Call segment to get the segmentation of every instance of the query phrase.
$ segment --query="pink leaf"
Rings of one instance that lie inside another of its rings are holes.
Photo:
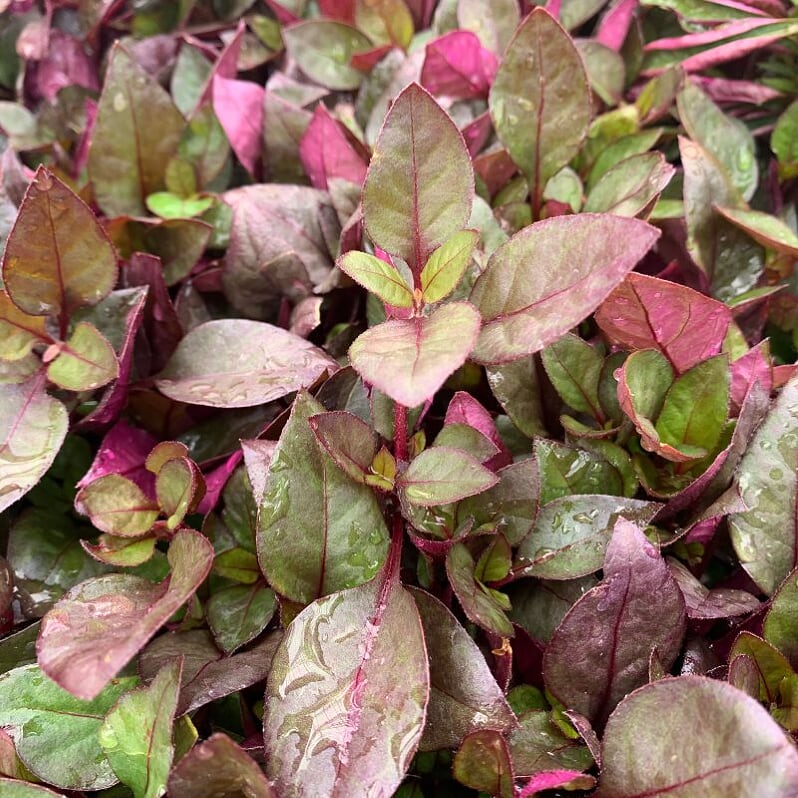
[[[368,72],[389,52],[394,49],[394,45],[387,44],[377,46],[371,49],[353,54],[349,63],[353,68],[363,72]]]
[[[254,176],[261,150],[264,92],[264,88],[250,81],[230,80],[217,75],[213,78],[213,107],[236,155],[244,167]]]
[[[782,96],[781,92],[773,88],[761,84],[755,81],[695,75],[691,79],[703,89],[712,100],[717,103],[748,103],[756,105],[762,105],[771,100],[777,99]]]
[[[557,770],[555,771],[547,771],[536,774],[528,781],[526,785],[517,792],[517,798],[527,798],[534,795],[540,791],[553,789],[565,786],[576,779],[580,779],[580,787],[584,789],[590,789],[596,781],[593,777],[574,770]]]
[[[361,150],[356,147],[344,128],[329,112],[323,105],[319,104],[316,108],[312,119],[300,142],[299,153],[304,168],[315,188],[327,190],[329,180],[337,178],[347,180],[361,186],[367,171],[367,158]]]
[[[492,122],[489,111],[485,111],[461,129],[461,132],[469,152],[472,157],[476,156],[483,148],[487,143],[492,132]]]
[[[421,84],[433,94],[449,96],[456,99],[468,99],[480,97],[486,97],[498,69],[498,62],[496,56],[481,45],[477,36],[469,31],[458,30],[450,32],[428,44],[426,48],[426,55],[421,74]]]
[[[732,416],[738,415],[740,409],[753,384],[759,382],[764,390],[769,394],[773,387],[772,363],[769,348],[769,342],[765,340],[731,364],[731,394]]]
[[[44,58],[36,66],[32,73],[33,81],[37,94],[49,102],[53,102],[59,90],[67,86],[76,85],[97,92],[101,89],[95,64],[87,54],[81,41],[57,29],[50,31],[50,45]]]
[[[199,108],[212,99],[213,93],[213,85],[215,78],[219,77],[232,80],[236,77],[238,69],[238,61],[241,50],[243,38],[246,28],[245,22],[241,20],[233,36],[227,43],[214,64],[196,107]]]
[[[491,415],[479,402],[468,393],[463,391],[458,391],[453,397],[448,407],[444,421],[444,425],[459,423],[465,424],[475,429],[491,441],[499,449],[499,453],[486,463],[487,467],[493,470],[499,469],[512,462],[512,458],[506,446],[499,435]]]
[[[222,491],[230,477],[243,457],[243,452],[239,449],[227,458],[222,464],[205,475],[206,493],[196,509],[197,513],[207,514],[212,511],[218,502]]]
[[[638,5],[638,0],[622,0],[612,7],[604,16],[600,22],[596,36],[596,41],[619,53],[628,33]]]

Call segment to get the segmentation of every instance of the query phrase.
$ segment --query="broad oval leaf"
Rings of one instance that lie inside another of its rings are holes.
[[[113,348],[108,340],[89,322],[82,321],[78,323],[58,355],[49,365],[47,371],[48,379],[65,389],[73,391],[91,390],[100,387],[117,378],[119,374],[119,363]]]
[[[108,238],[89,207],[60,180],[41,166],[37,171],[25,194],[15,223],[6,243],[2,268],[2,278],[9,295],[17,307],[30,315],[61,315],[61,331],[65,333],[65,319],[79,306],[96,304],[112,290],[117,278],[116,254]]]
[[[544,579],[572,579],[592,573],[601,568],[612,532],[618,519],[623,518],[643,526],[651,520],[661,505],[652,502],[601,495],[579,495],[559,498],[545,505],[540,509],[535,526],[518,548],[518,557],[514,570],[517,576],[529,575]]]
[[[107,474],[89,483],[77,495],[75,504],[88,515],[96,528],[108,534],[130,538],[142,536],[148,532],[158,517],[159,511],[157,504],[151,499],[131,480],[119,474]]]
[[[417,317],[405,320],[391,320],[370,329],[358,337],[348,351],[352,365],[365,381],[371,384],[397,402],[408,407],[415,407],[434,395],[452,373],[466,362],[479,332],[480,315],[472,305],[466,302],[451,302],[438,307],[427,317]]]
[[[11,505],[36,485],[52,464],[64,440],[68,427],[68,413],[63,404],[45,392],[42,378],[34,377],[24,383],[15,385],[9,384],[0,385],[0,511]]]
[[[369,583],[316,600],[294,619],[276,653],[267,682],[264,712],[264,736],[268,774],[281,798],[295,798],[310,794],[321,796],[345,795],[392,796],[400,783],[421,738],[430,686],[430,679],[421,623],[414,601],[401,585],[397,574],[384,574]]]
[[[363,189],[363,212],[366,228],[373,241],[385,251],[401,256],[413,268],[420,270],[431,252],[467,223],[473,199],[473,169],[463,138],[454,123],[426,90],[414,83],[403,90],[393,103],[378,137]]]
[[[338,262],[339,268],[350,277],[384,302],[395,307],[408,308],[412,307],[414,302],[413,292],[400,272],[392,265],[381,259],[363,252],[351,251],[343,255]]]
[[[0,776],[0,791],[5,798],[66,798],[61,793],[57,793],[44,787],[26,782]]]
[[[793,571],[779,587],[773,598],[763,624],[763,635],[766,640],[780,650],[788,659],[794,669],[798,669],[798,571]]]
[[[794,258],[798,258],[798,235],[783,221],[778,217],[760,211],[729,207],[716,206],[715,210],[728,221],[743,231],[763,247],[771,249]]]
[[[428,593],[418,589],[412,589],[411,593],[419,610],[430,667],[430,694],[425,728],[420,744],[420,750],[434,750],[457,747],[468,732],[487,727],[507,732],[517,727],[516,719],[477,645],[445,605]]]
[[[263,404],[312,384],[327,370],[331,373],[338,369],[338,364],[324,352],[301,338],[270,324],[242,319],[223,319],[205,323],[195,328],[184,337],[156,381],[159,390],[172,399],[193,404],[224,408],[248,407]]]
[[[114,680],[90,701],[82,700],[67,692],[45,676],[37,665],[26,665],[0,675],[0,724],[14,739],[18,754],[28,769],[51,785],[72,790],[100,790],[115,784],[117,779],[100,746],[98,733],[106,713],[121,696],[137,684],[138,678],[130,677]]]
[[[147,196],[163,189],[167,164],[177,151],[186,122],[169,95],[156,80],[144,71],[127,51],[117,44],[113,49],[97,111],[88,160],[88,167],[97,203],[108,216],[147,216],[145,201]]]
[[[514,794],[513,780],[514,776],[510,753],[507,743],[499,731],[491,729],[473,731],[463,741],[453,760],[452,769],[453,776],[461,783],[471,788],[498,798],[512,798]]]
[[[215,639],[221,648],[228,654],[232,654],[236,649],[249,642],[263,631],[273,616],[277,605],[274,592],[262,584],[253,585],[234,585],[214,592],[206,604],[206,617]]]
[[[474,287],[471,298],[482,314],[484,325],[474,351],[474,358],[483,363],[505,363],[536,352],[555,341],[595,310],[656,242],[660,232],[640,220],[600,214],[579,214],[545,220],[527,227],[496,250]]]
[[[173,537],[168,554],[172,574],[160,586],[133,575],[114,574],[88,580],[67,593],[43,619],[37,643],[38,661],[43,671],[75,696],[90,700],[98,695],[109,681],[147,642],[158,630],[194,593],[209,573],[213,560],[213,548],[206,538],[194,530],[182,529]]]
[[[622,701],[608,721],[603,740],[603,765],[597,798],[638,798],[642,795],[679,795],[685,798],[725,798],[732,795],[790,798],[798,781],[798,752],[768,713],[756,700],[724,682],[699,676],[661,679],[641,688]],[[723,729],[723,746],[716,745],[717,729]]]
[[[742,500],[749,509],[729,515],[729,526],[732,543],[742,565],[757,585],[768,595],[772,594],[781,582],[798,564],[797,508],[798,466],[798,378],[793,378],[782,390],[764,421],[757,430],[738,468],[736,482]]]
[[[280,594],[298,602],[307,603],[320,596],[365,582],[373,577],[384,562],[387,554],[388,533],[374,493],[370,487],[353,481],[319,445],[307,419],[323,411],[323,407],[306,393],[299,393],[272,458],[259,513],[257,548],[261,567],[272,587]]]
[[[356,481],[365,483],[368,476],[373,473],[372,464],[379,449],[379,438],[376,432],[360,418],[346,411],[334,411],[309,417],[309,424],[319,443],[343,471]]]
[[[6,290],[0,290],[0,359],[14,361],[27,357],[36,343],[43,342],[50,343],[50,338],[46,331],[46,318],[39,316],[33,316],[23,312],[14,304]]]
[[[569,35],[547,10],[536,8],[518,28],[505,53],[489,95],[490,110],[498,136],[507,148],[512,158],[525,174],[529,183],[534,217],[538,215],[546,182],[576,155],[587,132],[591,114],[590,91],[582,60]]]
[[[639,349],[658,349],[678,372],[683,372],[700,362],[720,352],[732,318],[731,310],[725,304],[680,284],[633,272],[612,292],[597,310],[595,316],[596,322],[611,343],[631,351]]]
[[[498,477],[467,452],[457,449],[438,445],[425,450],[415,457],[397,482],[405,498],[412,504],[425,507],[447,504],[485,491],[498,483]]]
[[[574,604],[557,628],[545,651],[543,667],[546,687],[564,705],[579,712],[600,728],[616,705],[624,696],[648,681],[650,652],[655,649],[664,669],[668,670],[680,651],[685,629],[685,604],[680,590],[661,555],[634,524],[620,518],[616,525],[606,553],[603,582],[585,594]]]

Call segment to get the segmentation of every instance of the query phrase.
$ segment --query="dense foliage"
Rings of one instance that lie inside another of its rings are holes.
[[[5,798],[93,795],[109,798],[247,798],[573,794],[617,798],[644,796],[785,798],[798,795],[798,278],[798,11],[785,0],[553,0],[541,8],[520,0],[0,0],[0,537],[0,794]]]

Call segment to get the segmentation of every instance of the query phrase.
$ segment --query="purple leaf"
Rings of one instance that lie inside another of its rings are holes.
[[[99,92],[100,87],[95,64],[89,56],[80,40],[53,27],[49,35],[49,46],[44,58],[38,62],[32,72],[31,81],[37,94],[49,102],[55,102],[58,91],[68,86],[81,86],[94,92]]]
[[[550,219],[529,226],[498,248],[490,258],[486,271],[478,278],[471,295],[485,322],[474,352],[474,358],[483,363],[505,363],[535,352],[552,343],[594,311],[654,244],[659,235],[658,230],[639,220],[600,214],[580,214]],[[506,289],[509,285],[515,286],[511,293]]]
[[[308,422],[319,443],[335,462],[348,476],[356,481],[366,483],[367,476],[372,473],[371,467],[379,448],[378,435],[363,421],[353,414],[343,411],[336,411],[310,416]]]
[[[768,340],[764,340],[731,363],[731,392],[732,416],[738,415],[745,400],[753,386],[758,383],[765,392],[769,395],[773,387],[773,367]]]
[[[669,557],[667,563],[672,575],[682,592],[685,602],[687,616],[692,619],[705,619],[728,618],[755,612],[762,606],[755,596],[742,590],[718,588],[711,590],[707,588],[679,561]]]
[[[633,272],[609,295],[596,312],[596,322],[611,344],[632,351],[639,349],[658,349],[679,373],[720,352],[732,317],[730,309],[725,305],[685,286]]]
[[[327,190],[329,181],[333,179],[342,179],[361,186],[365,178],[368,164],[368,156],[364,154],[361,147],[356,146],[355,141],[340,122],[333,118],[323,104],[319,104],[299,144],[299,154],[304,168],[313,186],[318,189]]]
[[[574,735],[566,737],[561,728],[552,721],[549,712],[533,709],[519,716],[520,727],[509,734],[509,744],[516,775],[528,776],[549,770],[587,770],[593,763],[593,758],[587,747]]]
[[[372,582],[316,600],[294,619],[275,655],[267,684],[264,712],[264,735],[268,773],[281,797],[292,798],[311,793],[323,795],[391,795],[400,784],[421,738],[430,688],[430,679],[421,623],[413,598],[400,584],[394,561]]]
[[[408,407],[415,407],[433,396],[449,376],[466,361],[476,340],[480,323],[479,312],[468,302],[452,302],[436,308],[428,317],[416,317],[404,320],[392,320],[371,328],[358,337],[349,350],[351,364],[363,379],[396,401]]]
[[[443,425],[458,423],[467,424],[480,432],[487,438],[499,449],[499,453],[485,464],[492,470],[497,470],[511,463],[512,459],[510,453],[497,430],[492,416],[471,394],[464,391],[458,391],[452,398],[447,409]]]
[[[472,789],[487,793],[498,798],[512,798],[514,793],[513,782],[514,776],[512,762],[507,744],[500,732],[492,729],[472,731],[463,741],[452,762],[452,772],[455,779]]]
[[[118,672],[146,643],[158,630],[194,593],[209,573],[213,560],[213,548],[204,536],[192,530],[183,529],[176,534],[170,545],[168,556],[173,573],[160,586],[131,575],[115,574],[88,580],[69,591],[43,619],[37,642],[37,651],[40,667],[55,682],[79,698],[94,699]]]
[[[264,87],[250,81],[231,80],[216,74],[213,78],[212,90],[214,111],[229,140],[238,159],[251,175],[255,175],[261,151],[264,97]]]
[[[766,794],[772,798],[787,798],[793,795],[798,778],[798,753],[791,742],[758,702],[726,683],[698,676],[662,679],[644,687],[627,697],[609,718],[603,741],[603,765],[597,798],[638,798],[645,795],[701,795]],[[723,728],[723,745],[717,745],[716,731]]]
[[[669,669],[680,650],[685,630],[685,606],[682,594],[658,551],[635,525],[622,519],[617,522],[606,553],[603,581],[576,602],[555,631],[544,655],[544,675],[547,689],[565,705],[583,714],[598,728],[602,727],[610,713],[624,696],[648,681],[649,654],[655,647],[665,670]],[[657,602],[650,601],[652,594],[657,596]]]
[[[491,51],[483,47],[475,34],[464,30],[455,30],[445,34],[426,45],[426,55],[421,75],[421,85],[434,95],[442,95],[460,100],[482,97],[486,97],[495,77],[498,67],[497,58]]]

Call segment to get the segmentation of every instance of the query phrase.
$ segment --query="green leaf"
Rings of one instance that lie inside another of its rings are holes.
[[[494,443],[477,429],[465,423],[447,423],[434,440],[433,447],[444,447],[461,450],[469,454],[483,464],[498,454],[500,450]]]
[[[351,251],[345,254],[339,259],[337,264],[341,270],[384,302],[395,307],[410,308],[414,303],[413,292],[399,271],[392,265],[372,255],[363,252]]]
[[[215,592],[208,601],[206,607],[206,616],[210,627],[219,646],[228,654],[232,654],[236,649],[249,642],[262,632],[268,624],[274,614],[277,604],[274,592],[262,585],[255,584],[251,586],[235,585]]]
[[[29,355],[34,344],[51,341],[45,327],[45,318],[41,316],[33,316],[23,312],[13,303],[7,291],[3,290],[0,293],[0,360],[19,361]]]
[[[97,696],[118,671],[132,658],[176,611],[191,598],[209,573],[213,559],[213,548],[206,538],[194,530],[180,529],[170,543],[168,557],[171,573],[162,584],[156,585],[142,578],[129,575],[115,574],[88,580],[70,591],[43,619],[37,648],[39,661],[43,671],[75,695],[89,700]]]
[[[679,118],[691,139],[713,155],[721,165],[735,187],[745,200],[750,200],[756,189],[759,177],[753,136],[742,120],[725,115],[715,103],[701,89],[688,79],[676,98]]]
[[[438,302],[447,297],[456,287],[469,264],[475,247],[479,238],[479,233],[474,230],[464,230],[454,234],[431,254],[420,274],[421,287],[425,302],[432,303]]]
[[[505,364],[486,367],[486,375],[492,392],[515,426],[528,438],[548,434],[544,420],[540,380],[537,371],[536,359],[530,356]]]
[[[157,388],[169,398],[194,404],[224,408],[248,407],[265,403],[312,384],[327,370],[334,373],[339,365],[324,352],[303,339],[281,328],[261,322],[244,319],[222,319],[208,322],[196,327],[183,338],[156,382]]]
[[[796,100],[782,113],[777,122],[771,136],[771,148],[778,160],[779,170],[779,175],[784,181],[798,175],[798,100]]]
[[[81,540],[82,547],[93,559],[109,565],[125,567],[134,567],[149,561],[153,556],[158,538],[154,535],[150,535],[140,538],[122,538],[111,535],[102,534],[95,545]]]
[[[259,581],[261,575],[256,555],[252,551],[239,547],[234,547],[218,554],[215,559],[213,569],[215,573],[227,579],[247,585],[253,584]]]
[[[482,363],[505,363],[535,352],[554,342],[593,312],[654,244],[660,233],[643,221],[604,214],[578,214],[548,219],[525,228],[496,250],[472,291],[471,299],[483,315],[484,323],[473,357]]]
[[[354,19],[356,27],[365,33],[375,45],[391,44],[403,49],[407,48],[412,39],[414,31],[413,18],[404,0],[355,0],[354,7]]]
[[[42,786],[14,780],[10,778],[0,777],[0,791],[5,798],[66,798],[60,793],[56,793]]]
[[[209,209],[214,204],[214,198],[210,196],[193,196],[185,197],[169,192],[156,192],[146,197],[146,205],[149,211],[156,215],[166,219],[183,218],[189,218],[199,216]]]
[[[351,364],[364,380],[406,407],[415,407],[434,395],[450,375],[466,361],[479,331],[480,317],[475,308],[467,302],[453,302],[438,307],[427,317],[417,317],[405,320],[391,320],[370,329],[358,337],[349,350]]]
[[[505,50],[517,27],[520,20],[519,8],[517,3],[513,0],[459,0],[456,11],[457,21],[459,28],[473,32],[480,40],[483,46],[500,56]]]
[[[731,514],[728,519],[731,539],[736,553],[743,567],[759,587],[768,595],[774,593],[778,586],[795,567],[798,556],[798,522],[796,514],[798,507],[796,488],[798,481],[798,379],[793,378],[783,388],[767,416],[754,435],[737,469],[736,482],[742,500],[749,509],[743,512]]]
[[[603,363],[603,359],[594,347],[578,336],[571,333],[567,333],[541,351],[541,361],[552,384],[565,403],[578,412],[587,414],[602,424],[605,419],[598,395],[598,387]]]
[[[62,403],[45,392],[42,378],[35,376],[23,384],[0,384],[0,512],[15,502],[37,484],[53,462],[65,438],[69,422],[67,410]]]
[[[2,277],[7,292],[18,308],[31,315],[61,315],[61,330],[65,333],[65,319],[78,307],[97,303],[111,291],[117,279],[116,257],[111,243],[89,207],[61,181],[43,167],[39,167],[25,194],[15,223],[6,243],[2,267]]]
[[[406,500],[414,505],[426,507],[447,504],[482,492],[497,484],[499,478],[471,455],[461,450],[440,446],[435,446],[422,452],[414,458],[404,473],[399,476],[397,484]]]
[[[168,516],[167,525],[169,529],[175,529],[183,520],[188,513],[192,512],[205,494],[205,482],[201,473],[196,465],[187,457],[171,459],[164,463],[157,473],[155,486],[158,503],[162,512]]]
[[[763,637],[786,656],[794,669],[798,668],[798,571],[793,571],[779,587],[772,599],[770,606],[763,623]]]
[[[584,771],[591,767],[593,760],[589,750],[580,740],[566,737],[552,721],[549,711],[531,710],[519,716],[520,728],[510,733],[508,740],[516,776],[525,776],[552,769],[570,769]]]
[[[146,216],[145,198],[164,187],[164,177],[167,165],[177,150],[186,123],[168,93],[117,43],[113,49],[97,111],[97,116],[89,152],[88,167],[98,205],[109,216]]]
[[[468,223],[473,198],[473,168],[463,138],[452,120],[429,93],[416,83],[411,83],[396,97],[386,117],[376,143],[363,188],[363,214],[367,231],[373,242],[391,254],[400,255],[414,270],[420,270],[431,252]]]
[[[136,798],[159,798],[164,794],[173,757],[172,732],[180,682],[181,663],[173,663],[160,671],[150,685],[136,689],[124,695],[108,713],[99,731],[99,740],[106,757],[120,781],[130,787]]]
[[[297,397],[272,459],[260,509],[257,543],[260,564],[271,586],[280,594],[294,601],[306,603],[317,597],[365,582],[373,577],[385,560],[388,547],[388,531],[372,489],[349,478],[318,444],[307,419],[325,409],[309,395],[301,391]]]
[[[579,494],[623,495],[623,481],[621,475],[615,467],[597,454],[580,449],[539,438],[535,442],[535,457],[538,464],[540,484],[540,501],[541,505],[563,496]]]
[[[729,654],[729,668],[733,668],[734,660],[740,656],[748,657],[755,662],[758,681],[758,689],[754,696],[770,707],[778,704],[780,697],[780,687],[784,679],[793,677],[795,674],[788,660],[775,646],[750,632],[742,631],[736,638]]]
[[[356,53],[370,50],[373,46],[370,40],[357,29],[345,24],[329,20],[315,19],[298,23],[282,30],[283,39],[287,52],[305,74],[315,82],[327,88],[342,91],[358,89],[364,74],[350,65],[351,57]]]
[[[590,92],[582,60],[570,37],[557,21],[544,8],[536,8],[519,26],[505,53],[489,95],[490,112],[498,135],[515,162],[526,175],[530,188],[534,216],[538,215],[545,186],[548,180],[576,155],[587,133],[591,115]]]
[[[514,791],[513,781],[514,773],[507,743],[499,731],[491,729],[475,731],[466,736],[454,758],[452,772],[455,779],[466,786],[499,798],[512,798]]]
[[[798,235],[784,222],[776,216],[758,211],[738,208],[729,208],[716,206],[715,210],[728,221],[743,231],[762,246],[798,259]]]
[[[48,379],[64,389],[75,391],[94,390],[117,378],[119,373],[119,365],[113,348],[106,338],[90,322],[79,322],[57,356],[49,365],[47,369]]]
[[[99,744],[98,733],[106,713],[119,697],[137,684],[137,677],[127,677],[113,681],[90,701],[82,700],[73,696],[48,679],[36,665],[29,665],[0,674],[0,723],[13,737],[20,757],[27,768],[50,785],[70,790],[99,790],[113,785],[117,779]]]
[[[119,474],[108,474],[93,481],[80,490],[76,501],[85,511],[96,528],[107,533],[124,537],[138,537],[147,533],[153,525],[159,514],[158,506],[133,482]]]

